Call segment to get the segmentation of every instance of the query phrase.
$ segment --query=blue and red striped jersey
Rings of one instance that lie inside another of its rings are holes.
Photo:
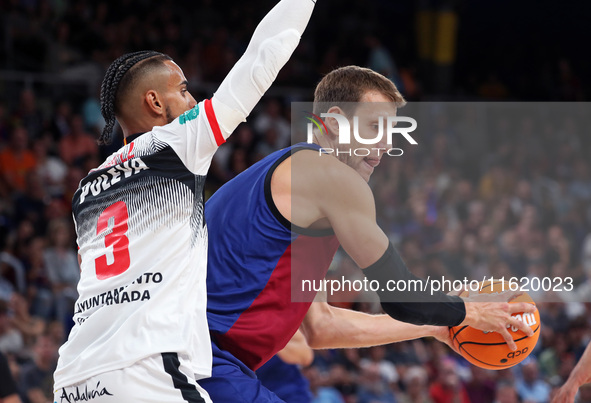
[[[255,164],[221,187],[206,203],[205,216],[209,234],[207,285],[208,300],[207,309],[209,328],[217,345],[232,354],[252,370],[257,369],[286,345],[301,324],[314,296],[302,294],[298,288],[302,278],[319,281],[324,278],[339,244],[332,230],[310,230],[294,226],[279,213],[272,199],[270,186],[272,174],[277,166],[294,153],[304,149],[320,150],[317,145],[301,143],[272,154]]]

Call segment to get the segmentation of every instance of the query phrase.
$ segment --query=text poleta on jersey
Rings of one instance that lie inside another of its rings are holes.
[[[362,137],[359,133],[359,116],[353,116],[353,130],[351,130],[351,125],[348,118],[341,114],[331,113],[321,113],[320,116],[309,112],[306,119],[310,121],[307,125],[307,142],[312,144],[314,135],[313,131],[315,126],[322,136],[327,134],[328,130],[322,118],[334,118],[337,122],[339,129],[339,133],[338,140],[339,144],[351,144],[351,133],[358,144],[368,145],[376,145],[381,142],[386,131],[386,144],[392,144],[393,135],[396,134],[402,135],[406,141],[413,145],[418,145],[416,141],[409,133],[417,129],[417,124],[416,120],[410,117],[396,116],[380,116],[372,124],[377,130],[375,137],[371,138]],[[345,154],[365,157],[377,151],[378,155],[385,154],[391,156],[402,156],[403,150],[399,148],[389,148],[377,147],[369,148],[359,147],[346,150],[342,150],[329,148],[320,148],[319,154],[333,154],[337,155]],[[400,122],[407,123],[411,126],[402,127],[397,125]]]

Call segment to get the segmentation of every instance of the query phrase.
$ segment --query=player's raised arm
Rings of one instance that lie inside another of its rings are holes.
[[[307,188],[301,192],[309,192],[307,200],[313,200],[316,206],[329,221],[345,251],[364,269],[364,273],[368,280],[379,282],[378,293],[384,311],[393,318],[410,324],[444,326],[469,325],[482,330],[499,332],[506,340],[510,348],[514,350],[516,346],[506,327],[508,323],[531,336],[532,330],[524,323],[510,316],[517,312],[531,312],[536,309],[531,304],[521,303],[495,302],[492,295],[481,295],[465,299],[455,296],[449,296],[439,291],[433,291],[430,284],[412,274],[407,268],[401,257],[376,222],[375,203],[369,185],[352,169],[344,166],[334,158],[319,159],[311,153],[301,158],[316,158],[316,163],[300,161],[299,168],[304,169],[309,166],[315,166],[314,175],[302,175],[307,178]],[[421,284],[421,286],[409,288],[412,292],[387,289],[387,285],[390,280],[403,281],[407,284]],[[507,299],[517,296],[517,293],[507,293]],[[320,160],[323,166],[318,170]]]
[[[219,124],[225,139],[229,136],[239,123],[243,122],[276,78],[279,71],[287,62],[297,46],[314,8],[316,0],[282,0],[268,13],[258,25],[244,54],[235,65],[219,87],[212,99],[212,104]]]

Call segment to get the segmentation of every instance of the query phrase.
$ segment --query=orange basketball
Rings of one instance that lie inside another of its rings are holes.
[[[508,329],[518,347],[516,351],[510,350],[503,337],[498,332],[486,332],[467,326],[450,327],[450,335],[454,346],[467,361],[481,368],[498,370],[512,367],[526,358],[534,348],[539,338],[541,321],[538,310],[533,313],[517,313],[512,316],[527,323],[534,330],[534,335],[529,337],[519,330],[512,327]],[[503,291],[502,281],[489,281],[479,284],[480,293],[495,293]],[[528,302],[536,305],[528,294],[523,294],[510,302]],[[505,281],[504,290],[509,290],[509,282]],[[460,296],[467,296],[469,292],[465,291]]]

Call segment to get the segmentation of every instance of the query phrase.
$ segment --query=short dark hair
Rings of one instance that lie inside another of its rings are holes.
[[[105,120],[106,124],[98,140],[98,144],[110,144],[112,140],[111,137],[116,118],[116,113],[120,112],[120,99],[135,83],[137,78],[144,72],[156,64],[160,64],[167,60],[172,60],[171,57],[162,53],[148,50],[130,53],[124,55],[115,60],[109,67],[102,82],[100,99],[101,103],[101,114]],[[137,68],[132,68],[137,65]]]
[[[384,76],[370,69],[357,66],[345,66],[334,70],[324,76],[315,89],[314,98],[314,113],[318,114],[327,110],[333,106],[342,106],[343,103],[352,103],[359,102],[365,93],[368,91],[374,90],[382,94],[392,102],[396,103],[400,107],[405,105],[406,101],[393,82]],[[347,113],[346,107],[342,109]]]

